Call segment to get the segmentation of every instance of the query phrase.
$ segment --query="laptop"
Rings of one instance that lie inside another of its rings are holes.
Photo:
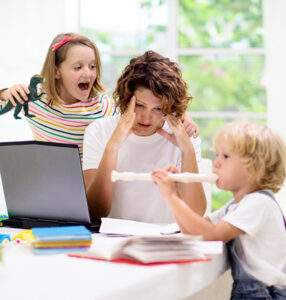
[[[100,219],[91,222],[87,201],[83,178],[80,155],[78,147],[74,145],[35,141],[21,141],[19,142],[8,142],[0,143],[0,174],[2,181],[3,193],[5,198],[9,219],[2,222],[4,226],[23,228],[50,226],[71,225],[84,225],[93,232],[98,232],[100,225]]]

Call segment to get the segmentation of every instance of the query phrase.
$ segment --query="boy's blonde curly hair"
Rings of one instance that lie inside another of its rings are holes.
[[[274,192],[278,192],[282,186],[286,176],[286,146],[282,139],[274,132],[266,126],[248,122],[234,122],[228,124],[218,131],[214,139],[214,144],[215,146],[222,142],[226,143],[229,152],[238,155],[244,159],[246,167],[250,174],[254,178],[258,189],[269,189]]]

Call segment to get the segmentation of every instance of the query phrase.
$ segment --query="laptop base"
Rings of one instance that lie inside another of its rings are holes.
[[[99,229],[101,224],[101,220],[99,219],[90,224],[86,223],[74,222],[70,221],[66,221],[50,220],[34,218],[27,218],[13,217],[6,220],[1,221],[2,225],[2,226],[15,228],[30,229],[34,227],[41,227],[62,226],[68,226],[79,225],[83,225],[92,232],[97,233],[99,232]]]

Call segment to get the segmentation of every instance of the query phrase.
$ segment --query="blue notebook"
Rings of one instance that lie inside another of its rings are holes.
[[[32,232],[36,239],[40,241],[56,241],[63,240],[61,241],[68,240],[90,240],[91,238],[91,232],[83,226],[79,225],[80,226],[70,226],[48,227],[40,227],[34,228],[33,227]]]

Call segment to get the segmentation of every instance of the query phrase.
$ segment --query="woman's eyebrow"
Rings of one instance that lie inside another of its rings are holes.
[[[145,102],[141,100],[136,97],[136,102],[140,102],[142,104],[147,104]]]

